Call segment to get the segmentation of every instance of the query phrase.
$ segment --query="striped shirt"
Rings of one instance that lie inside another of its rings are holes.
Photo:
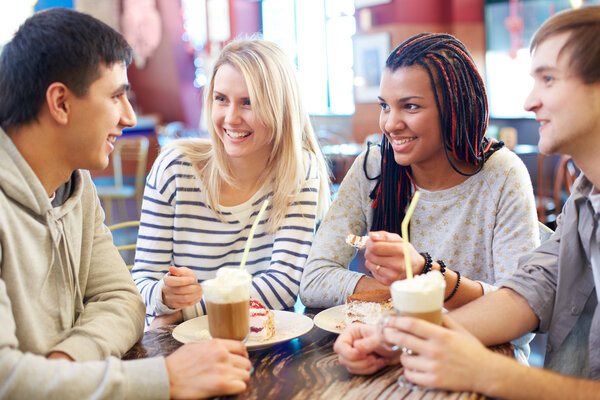
[[[159,155],[147,179],[143,200],[135,260],[132,276],[146,304],[148,317],[175,312],[162,302],[163,277],[168,273],[169,266],[187,267],[195,271],[199,281],[214,278],[218,269],[225,266],[239,266],[252,224],[264,201],[272,197],[272,192],[268,184],[264,184],[251,199],[242,204],[231,207],[220,207],[222,220],[212,211],[206,201],[204,184],[189,159],[177,150],[172,149]],[[267,208],[256,229],[246,262],[246,270],[253,275],[251,297],[261,300],[269,309],[283,309],[292,307],[296,300],[304,267],[314,234],[319,182],[317,165],[314,155],[305,153],[311,161],[301,190],[291,202],[281,226],[275,233],[268,233],[267,222],[271,214],[271,205]],[[184,318],[189,319],[206,313],[205,305],[203,301],[183,310]]]

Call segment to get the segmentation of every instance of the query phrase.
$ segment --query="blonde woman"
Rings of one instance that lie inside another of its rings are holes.
[[[224,266],[239,266],[251,226],[263,202],[268,199],[270,203],[257,228],[245,266],[253,276],[251,296],[260,300],[270,309],[287,309],[295,303],[305,262],[311,245],[316,222],[326,211],[330,196],[327,168],[300,96],[295,70],[289,59],[275,44],[255,38],[234,41],[225,47],[215,64],[210,83],[205,89],[205,106],[210,139],[192,139],[176,141],[165,149],[155,162],[146,184],[134,267],[132,274],[146,304],[148,319],[161,315],[171,315],[164,320],[175,322],[205,314],[205,307],[199,282],[214,277],[217,269]]]

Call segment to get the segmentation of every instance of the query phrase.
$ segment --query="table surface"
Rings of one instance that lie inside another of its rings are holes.
[[[396,382],[402,371],[401,366],[390,366],[370,376],[359,376],[350,374],[339,362],[333,350],[333,344],[338,335],[322,330],[315,325],[309,332],[298,338],[262,349],[248,352],[255,369],[251,377],[248,389],[240,395],[225,397],[239,399],[275,399],[279,400],[292,399],[425,399],[437,400],[454,399],[484,399],[485,397],[474,393],[460,392],[449,392],[417,387],[413,390],[401,387]],[[161,355],[167,356],[182,345],[171,336],[175,324],[145,332],[143,339],[127,352],[123,359],[135,359]],[[512,346],[506,345],[495,348],[495,350],[512,356]],[[306,309],[304,314],[312,318],[321,310],[317,309]]]

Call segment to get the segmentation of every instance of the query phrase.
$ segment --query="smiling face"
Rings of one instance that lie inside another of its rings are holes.
[[[440,118],[429,76],[425,69],[419,66],[398,67],[393,73],[389,68],[385,69],[381,80],[379,101],[381,108],[379,123],[381,129],[385,134],[393,147],[395,161],[400,165],[406,166],[410,165],[414,168],[438,168],[442,165],[445,167],[449,165],[443,146]]]
[[[135,114],[125,94],[129,86],[126,73],[126,66],[122,63],[115,63],[107,67],[103,65],[99,65],[99,78],[92,83],[84,96],[78,98],[70,91],[68,106],[70,107],[67,128],[68,133],[63,136],[63,142],[61,147],[64,151],[63,158],[71,171],[75,169],[103,169],[107,167],[110,153],[114,150],[114,143],[117,137],[121,135],[123,128],[134,126],[136,122]]]
[[[231,158],[244,161],[259,166],[264,166],[270,154],[271,146],[271,140],[266,128],[253,110],[247,85],[241,71],[229,64],[223,64],[215,74],[211,116],[216,131],[223,144],[226,154]]]
[[[538,145],[541,152],[546,154],[555,153],[569,154],[575,158],[578,153],[584,152],[590,147],[589,143],[600,125],[600,83],[587,84],[569,68],[570,55],[568,51],[560,52],[571,32],[566,32],[550,36],[538,45],[533,55],[531,73],[534,79],[534,86],[525,103],[525,109],[536,113],[536,119],[540,124],[539,132],[540,136]]]

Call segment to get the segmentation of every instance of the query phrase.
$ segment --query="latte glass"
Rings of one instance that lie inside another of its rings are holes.
[[[207,310],[209,330],[210,334],[214,338],[230,339],[242,341],[246,341],[249,334],[249,309],[250,287],[251,278],[249,274],[243,270],[225,267],[218,270],[216,279],[207,280],[201,283],[203,293],[203,297]]]
[[[390,318],[394,316],[409,316],[426,320],[437,325],[441,325],[445,288],[446,287],[443,275],[438,271],[434,270],[424,275],[418,275],[413,278],[394,282],[390,288],[392,298],[394,305],[394,311],[384,314],[379,323],[379,331],[381,339],[385,347],[394,351],[400,349],[397,344],[387,342],[384,334],[384,330],[393,328],[388,326]],[[414,386],[402,375],[398,380],[399,385],[410,387]],[[401,348],[406,353],[412,354],[411,349]]]

